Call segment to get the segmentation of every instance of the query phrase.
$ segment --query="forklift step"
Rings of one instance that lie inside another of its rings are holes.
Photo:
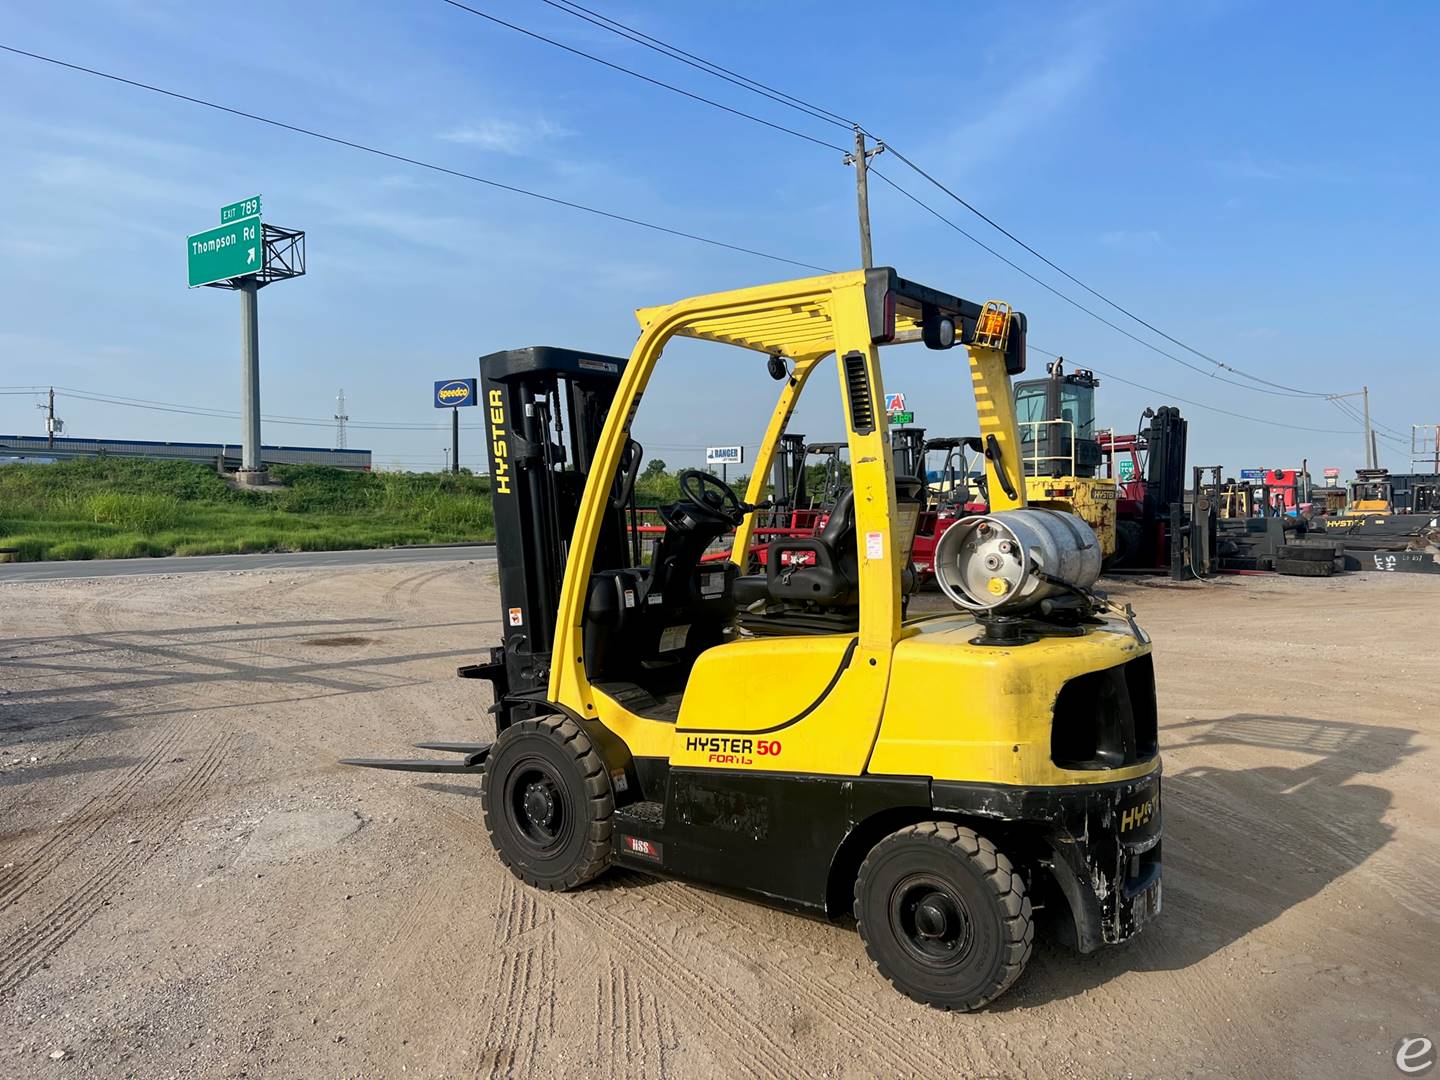
[[[1283,575],[1319,577],[1333,576],[1335,569],[1333,561],[1320,562],[1303,559],[1277,559],[1275,563],[1275,571]]]
[[[657,801],[639,801],[616,809],[615,814],[618,823],[624,825],[632,825],[649,829],[662,829],[665,822],[664,805]]]

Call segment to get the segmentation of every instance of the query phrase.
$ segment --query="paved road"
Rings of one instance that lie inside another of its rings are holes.
[[[493,545],[467,545],[455,547],[430,547],[321,552],[65,561],[0,564],[0,585],[10,582],[30,582],[63,579],[246,570],[308,569],[476,560],[491,561],[496,556]]]

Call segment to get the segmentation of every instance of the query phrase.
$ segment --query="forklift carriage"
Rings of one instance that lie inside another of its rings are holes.
[[[901,992],[939,1008],[977,1009],[1010,987],[1030,957],[1037,908],[1055,912],[1062,936],[1084,953],[1128,938],[1160,909],[1160,765],[1150,644],[1133,620],[1109,615],[1084,576],[1064,579],[1074,559],[1098,561],[1094,533],[1071,515],[1026,508],[1025,476],[1008,376],[1025,370],[1025,317],[996,302],[980,305],[907,281],[883,267],[719,293],[637,311],[642,334],[628,359],[547,347],[496,352],[480,359],[494,504],[503,642],[459,674],[493,684],[496,742],[430,744],[465,756],[453,762],[372,762],[385,768],[480,770],[485,821],[500,857],[521,880],[543,889],[574,889],[612,864],[662,874],[833,917],[853,914],[870,957]],[[969,610],[908,617],[910,545],[924,490],[921,478],[899,475],[884,414],[879,346],[914,341],[969,353],[991,514],[965,520],[975,547],[943,554],[952,591]],[[680,501],[659,510],[665,530],[647,563],[636,540],[634,487],[644,453],[630,432],[648,380],[669,340],[682,335],[758,351],[781,386],[743,498],[711,473],[682,472]],[[774,539],[760,568],[751,554],[753,529],[766,523],[765,487],[795,404],[810,377],[832,353],[838,368],[852,481],[814,537]],[[729,562],[702,562],[707,546],[734,530]],[[1063,539],[1032,540],[1037,523]]]

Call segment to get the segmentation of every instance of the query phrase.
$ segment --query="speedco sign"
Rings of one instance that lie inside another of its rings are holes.
[[[436,381],[434,385],[434,408],[446,408],[468,406],[476,406],[478,402],[477,379],[458,379],[445,381]]]

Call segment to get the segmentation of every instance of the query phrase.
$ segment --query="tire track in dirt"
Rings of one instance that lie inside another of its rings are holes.
[[[890,1024],[876,1018],[854,1001],[852,989],[832,984],[836,968],[831,958],[802,955],[796,950],[788,950],[783,963],[764,965],[765,978],[772,984],[785,987],[796,1000],[809,1007],[821,1023],[834,1025],[840,1038],[860,1038],[869,1044],[886,1050],[886,1068],[902,1074],[944,1075],[956,1067],[953,1060],[915,1046]],[[753,935],[754,927],[730,915],[714,903],[704,904],[693,888],[677,882],[661,880],[643,886],[658,906],[685,913],[712,926],[722,925],[744,936]]]
[[[579,928],[584,936],[599,934],[616,954],[625,956],[629,969],[643,972],[650,984],[665,988],[664,1000],[681,1003],[694,1012],[699,1030],[717,1026],[738,1035],[708,1049],[734,1072],[752,1075],[794,1076],[796,1065],[787,1048],[732,998],[695,971],[694,958],[677,955],[674,943],[655,936],[642,921],[614,911],[615,899],[600,899],[622,892],[615,888],[581,890],[553,899],[518,883],[506,869],[507,885],[514,893],[527,892],[539,908]],[[469,842],[490,845],[482,824],[441,803],[441,819]]]
[[[381,606],[387,612],[398,615],[407,613],[413,606],[423,588],[432,581],[447,574],[454,573],[459,567],[447,565],[436,569],[432,569],[404,576],[388,587],[381,596]]]
[[[124,773],[106,789],[93,795],[67,814],[49,834],[29,851],[22,853],[15,849],[5,851],[6,861],[17,863],[12,872],[0,871],[0,911],[11,905],[37,885],[81,847],[105,824],[120,813],[155,768],[171,754],[179,734],[179,726],[172,722],[163,725],[146,744],[142,760]]]
[[[226,734],[214,737],[186,776],[149,809],[141,812],[130,832],[135,843],[128,843],[105,860],[88,878],[35,921],[20,928],[0,942],[0,996],[11,991],[34,973],[91,919],[108,900],[122,876],[132,874],[158,853],[160,843],[170,836],[186,818],[188,811],[204,797],[205,789],[229,758],[232,739]]]
[[[671,1075],[671,1062],[679,1044],[674,1023],[655,995],[642,988],[629,972],[611,960],[596,981],[592,1043],[594,1058],[602,1074],[622,1080],[632,1077],[665,1080]]]
[[[648,921],[634,918],[634,912],[617,912],[619,890],[592,889],[565,895],[564,901],[541,900],[566,920],[577,923],[605,939],[612,952],[624,958],[628,970],[642,974],[651,985],[663,988],[665,1000],[680,1003],[695,1012],[700,1029],[720,1029],[732,1036],[707,1047],[729,1070],[752,1075],[792,1076],[801,1074],[789,1049],[730,994],[718,989],[707,975],[697,971],[696,957],[679,954],[673,941],[654,934]]]
[[[502,948],[483,1026],[479,1027],[470,1054],[489,1077],[526,1077],[537,1074],[546,1041],[556,1032],[556,941],[554,912],[540,905],[529,889],[518,884],[509,874],[500,891],[494,941]]]

